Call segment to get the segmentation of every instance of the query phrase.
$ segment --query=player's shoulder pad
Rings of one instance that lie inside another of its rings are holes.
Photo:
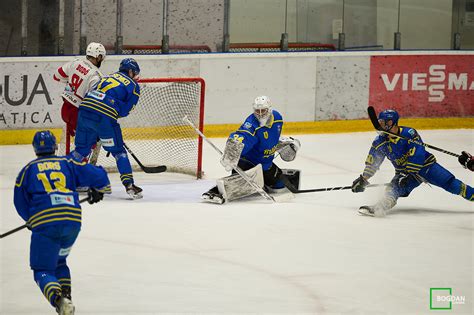
[[[254,135],[256,128],[260,127],[259,126],[259,122],[253,114],[252,114],[248,116],[244,122],[239,128],[237,131],[238,132],[246,132],[251,134]]]
[[[416,129],[408,127],[400,126],[401,130],[400,135],[408,138],[413,139],[419,137],[418,133],[416,130]]]
[[[382,144],[387,141],[387,135],[383,134],[378,134],[373,141],[373,146],[376,147],[380,146]]]
[[[33,164],[37,162],[38,160],[39,159],[35,159],[31,161],[22,168],[18,174],[16,180],[15,179],[15,184],[17,187],[21,186],[21,185],[26,174],[26,173],[31,166]]]
[[[274,117],[274,123],[275,121],[279,121],[283,122],[283,120],[282,116],[278,111],[274,110],[272,110],[272,113]]]

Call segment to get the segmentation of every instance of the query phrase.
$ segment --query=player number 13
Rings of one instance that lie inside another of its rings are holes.
[[[66,188],[66,179],[63,173],[59,172],[51,172],[49,177],[49,179],[47,174],[45,173],[39,173],[38,172],[37,177],[42,183],[46,192],[51,192],[55,191],[62,192],[70,192],[70,190]]]

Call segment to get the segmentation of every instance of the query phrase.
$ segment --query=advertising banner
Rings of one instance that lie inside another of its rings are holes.
[[[33,62],[2,63],[2,73],[0,77],[0,129],[43,129],[62,127],[62,122],[60,114],[62,102],[60,95],[64,87],[64,84],[59,84],[53,80],[53,72],[63,63],[59,62]]]
[[[398,111],[404,117],[441,117],[474,116],[474,55],[389,55],[387,56],[371,56],[370,71],[369,104],[375,107],[379,111],[390,108]]]

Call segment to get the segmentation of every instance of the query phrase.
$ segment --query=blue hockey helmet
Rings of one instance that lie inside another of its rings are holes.
[[[119,71],[128,75],[129,70],[133,70],[131,71],[136,75],[138,75],[140,72],[140,68],[138,64],[135,59],[131,58],[126,58],[122,60],[120,64]]]
[[[57,148],[56,139],[54,135],[48,130],[44,130],[42,131],[38,131],[34,136],[32,144],[34,148],[36,155],[54,154]]]
[[[398,112],[394,110],[385,110],[381,112],[380,112],[378,116],[379,123],[380,123],[384,130],[389,131],[393,126],[398,124],[399,116]],[[392,121],[391,125],[388,121]]]

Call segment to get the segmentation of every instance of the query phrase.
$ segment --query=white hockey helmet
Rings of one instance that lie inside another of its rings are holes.
[[[86,51],[86,55],[92,57],[96,58],[100,55],[102,55],[104,60],[106,55],[106,50],[104,46],[101,43],[91,42],[87,47]]]
[[[266,124],[272,113],[272,104],[268,96],[258,96],[254,101],[253,105],[254,113],[255,117],[260,121],[260,125],[262,126]]]

